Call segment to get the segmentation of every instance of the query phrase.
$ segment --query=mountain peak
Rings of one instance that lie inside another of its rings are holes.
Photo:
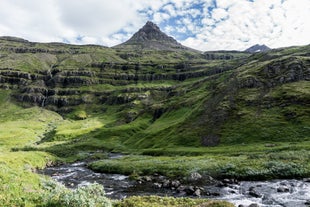
[[[115,46],[116,48],[147,49],[163,50],[167,50],[190,49],[186,47],[177,42],[173,37],[169,36],[160,30],[160,28],[154,23],[150,21],[147,21],[145,25],[140,29],[127,41],[119,45]]]
[[[178,44],[176,40],[162,32],[158,26],[152,22],[150,21],[148,21],[139,31],[134,34],[132,38],[131,38],[126,42],[136,42],[155,41],[153,40],[160,41],[169,42],[171,43]]]
[[[148,30],[146,29],[152,29],[158,31],[160,31],[160,28],[154,23],[150,21],[145,22],[147,23],[140,29]]]
[[[272,49],[267,46],[263,44],[263,45],[256,44],[252,46],[245,50],[245,52],[253,53],[260,52],[265,52],[270,50]]]

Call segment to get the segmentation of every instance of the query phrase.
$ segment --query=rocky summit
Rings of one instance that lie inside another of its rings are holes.
[[[187,50],[191,49],[182,45],[176,41],[173,37],[169,36],[161,31],[159,27],[157,25],[150,21],[149,21],[137,32],[127,41],[115,47],[116,48],[138,49],[169,50],[178,50],[182,49]]]
[[[252,53],[261,52],[265,52],[270,50],[272,49],[267,46],[263,44],[263,45],[256,44],[252,46],[245,50],[247,52]]]

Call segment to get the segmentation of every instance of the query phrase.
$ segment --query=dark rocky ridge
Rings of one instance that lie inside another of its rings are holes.
[[[257,45],[254,45],[245,50],[245,52],[253,53],[260,52],[265,52],[270,50],[272,49],[267,46],[263,44],[264,45],[255,44]]]

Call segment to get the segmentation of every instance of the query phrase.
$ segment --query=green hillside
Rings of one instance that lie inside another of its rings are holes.
[[[1,88],[11,91],[11,99],[19,105],[26,107],[37,106],[60,113],[63,117],[74,120],[98,118],[102,123],[92,137],[108,144],[114,142],[120,147],[149,148],[167,146],[211,146],[221,144],[237,144],[270,141],[292,141],[307,140],[309,136],[309,60],[308,56],[309,46],[286,48],[252,55],[235,52],[214,52],[213,59],[207,59],[205,54],[193,51],[162,51],[152,50],[134,51],[129,54],[126,50],[107,48],[96,46],[77,46],[52,43],[46,44],[1,39],[0,77]]]
[[[25,204],[30,206],[39,201],[36,194],[42,190],[41,177],[33,173],[36,169],[58,160],[67,162],[89,158],[88,152],[92,152],[93,159],[102,159],[89,166],[98,171],[108,172],[148,174],[157,173],[173,177],[184,176],[193,171],[218,177],[234,177],[242,179],[262,179],[296,177],[305,177],[310,175],[310,115],[310,46],[291,47],[271,50],[267,52],[254,54],[232,51],[201,52],[184,48],[169,50],[131,50],[129,46],[110,48],[93,45],[70,45],[58,43],[35,43],[13,37],[0,37],[0,146],[1,150],[0,157],[0,200],[6,206]],[[122,152],[129,155],[121,159],[113,160],[104,160],[105,156],[108,151]],[[9,183],[12,179],[19,180],[13,185]]]

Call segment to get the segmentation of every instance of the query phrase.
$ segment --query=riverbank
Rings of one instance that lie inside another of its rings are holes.
[[[124,204],[130,202],[137,203],[143,203],[147,206],[152,206],[150,202],[146,204],[148,196],[158,196],[152,197],[153,203],[156,197],[159,207],[161,199],[186,198],[193,198],[197,203],[193,206],[198,206],[199,203],[205,199],[218,200],[223,200],[232,203],[236,206],[249,206],[252,204],[263,207],[306,207],[310,205],[310,179],[304,179],[300,180],[292,179],[279,180],[259,181],[239,181],[231,179],[216,180],[210,177],[204,177],[197,173],[191,175],[191,180],[172,180],[164,176],[156,175],[142,176],[134,180],[127,176],[119,174],[115,174],[97,173],[87,168],[87,163],[83,162],[68,164],[50,167],[46,168],[42,173],[50,176],[55,180],[72,189],[96,183],[103,185],[108,198],[119,200],[117,206],[127,206]]]
[[[117,173],[132,176],[138,176],[158,174],[173,178],[181,178],[189,176],[192,173],[198,173],[202,175],[209,176],[219,179],[229,178],[241,180],[262,180],[298,178],[303,178],[310,177],[310,147],[310,142],[304,142],[300,143],[284,143],[262,144],[262,143],[247,145],[221,146],[210,148],[174,148],[156,149],[145,151],[136,151],[137,154],[132,154],[116,159],[107,159],[103,158],[89,164],[89,168],[97,172],[110,173]]]
[[[102,176],[99,183],[106,178],[107,183],[102,182],[108,197],[120,199],[135,196],[148,196],[152,195],[161,196],[216,199],[224,199],[236,205],[248,206],[254,203],[260,206],[286,207],[298,206],[307,207],[310,197],[307,193],[309,184],[302,179],[310,176],[310,164],[309,142],[305,141],[300,143],[287,142],[277,143],[271,143],[243,144],[231,146],[222,145],[212,148],[196,148],[186,147],[142,149],[136,150],[129,148],[122,154],[117,154],[112,159],[107,151],[98,150],[74,154],[72,150],[67,157],[64,149],[56,148],[59,152],[64,152],[64,158],[70,162],[74,160],[82,161],[82,167],[88,170],[88,175],[94,173],[94,178]],[[67,183],[63,182],[69,187],[83,185],[95,180],[80,183],[72,180]],[[113,187],[116,182],[125,188]],[[190,177],[195,177],[194,181]]]

